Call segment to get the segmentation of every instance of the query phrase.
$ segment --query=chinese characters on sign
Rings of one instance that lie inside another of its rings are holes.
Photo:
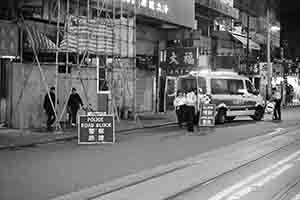
[[[197,68],[198,63],[197,54],[197,48],[175,48],[171,49],[167,49],[166,54],[161,61],[161,65],[168,75],[174,76],[187,74],[192,70],[196,68]]]
[[[81,144],[95,144],[110,143],[114,143],[115,141],[114,119],[115,118],[111,115],[96,115],[92,116],[81,116],[79,117],[78,138],[78,143]]]
[[[215,126],[215,120],[216,106],[213,104],[202,104],[200,111],[199,127],[200,126],[204,127],[207,126]]]

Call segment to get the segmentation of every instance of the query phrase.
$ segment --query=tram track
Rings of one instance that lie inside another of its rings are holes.
[[[204,181],[200,183],[184,189],[163,199],[164,200],[169,200],[176,199],[177,197],[185,195],[185,194],[190,192],[197,188],[210,184],[219,179],[242,168],[248,167],[249,166],[260,160],[269,156],[283,149],[300,141],[300,138],[290,142],[256,158],[245,163],[234,168],[217,175]],[[154,179],[162,177],[165,175],[176,172],[177,171],[187,169],[187,168],[192,166],[201,164],[201,162],[192,162],[190,163],[163,173],[154,175],[138,181],[137,182],[133,182],[127,185],[123,185],[122,187],[116,188],[113,190],[108,191],[88,198],[90,200],[97,200],[97,199],[105,196],[115,192],[118,192],[124,189],[132,187],[137,185],[151,180]],[[262,144],[266,141],[272,138],[281,136],[288,133],[292,133],[299,129],[299,125],[295,127],[290,128],[287,130],[281,130],[276,132],[276,130],[270,133],[246,139],[247,140],[252,140],[250,141],[257,139],[258,137],[262,137],[262,140],[259,142]]]
[[[275,153],[280,151],[289,146],[298,143],[296,142],[300,142],[300,138],[296,140],[272,151],[266,154],[248,162],[244,164],[216,176],[203,182],[188,188],[175,194],[162,200],[173,200],[190,192],[191,192],[196,189],[213,183],[219,179],[234,172],[243,168],[246,168],[250,166],[258,161],[268,157],[269,156]],[[290,183],[288,187],[284,187],[287,188],[289,190],[294,186],[300,183],[300,175],[294,182]],[[282,200],[282,198],[277,197],[273,199],[271,200]]]

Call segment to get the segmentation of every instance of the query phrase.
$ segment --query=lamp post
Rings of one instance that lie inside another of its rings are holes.
[[[267,90],[267,94],[271,94],[271,83],[272,73],[271,56],[271,32],[275,32],[280,30],[280,27],[276,26],[272,26],[270,22],[270,11],[268,7],[267,10],[267,61],[268,71],[268,75],[267,86],[268,84]]]
[[[271,83],[272,73],[271,64],[270,47],[270,38],[271,34],[270,25],[270,17],[269,8],[267,8],[267,61],[268,73],[267,86],[266,90],[267,90],[266,96],[270,95],[271,93]]]

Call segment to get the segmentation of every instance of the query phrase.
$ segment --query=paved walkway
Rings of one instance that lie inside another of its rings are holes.
[[[77,129],[66,129],[62,131],[52,132],[48,132],[44,129],[37,130],[27,129],[11,129],[5,128],[0,126],[0,150],[3,149],[31,146],[39,144],[51,143],[51,142],[68,140],[77,139]],[[137,121],[126,120],[122,120],[119,122],[116,121],[116,133],[119,134],[132,130],[157,127],[176,123],[176,117],[174,112],[170,112],[168,113],[144,113],[140,115]],[[287,109],[295,107],[297,107],[300,105],[296,105],[290,106],[290,105],[284,108]]]
[[[11,148],[31,146],[38,144],[48,143],[56,141],[59,141],[75,139],[77,138],[77,129],[66,129],[62,131],[49,132],[44,129],[36,130],[28,129],[24,130],[20,129],[9,129],[4,127],[0,127],[0,149],[4,149]],[[127,131],[162,126],[173,124],[176,122],[176,117],[174,111],[169,113],[161,113],[157,114],[153,113],[145,113],[139,116],[137,121],[123,120],[119,122],[115,121],[116,125],[115,129],[117,134],[120,134]]]

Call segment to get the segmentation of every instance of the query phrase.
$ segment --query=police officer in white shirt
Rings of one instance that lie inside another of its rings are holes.
[[[195,110],[197,102],[197,98],[196,94],[195,94],[193,89],[190,89],[186,96],[186,114],[188,130],[189,132],[193,132],[194,130],[194,124]]]
[[[281,92],[276,88],[272,88],[272,99],[275,103],[275,105],[273,115],[273,119],[276,120],[281,120],[281,103],[282,99],[281,96]]]
[[[178,121],[178,124],[180,128],[182,127],[182,123],[184,122],[186,110],[186,99],[185,95],[182,90],[181,92],[180,89],[177,93],[176,99],[175,97],[173,104],[174,103],[175,108]]]

